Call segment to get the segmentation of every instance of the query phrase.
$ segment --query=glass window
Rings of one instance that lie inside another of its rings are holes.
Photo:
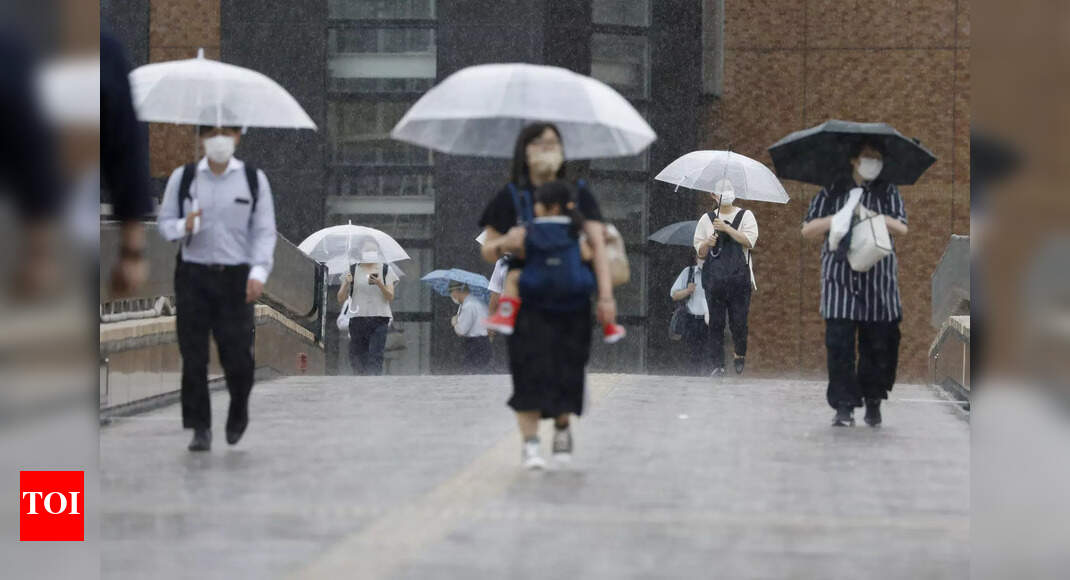
[[[436,74],[435,30],[431,29],[391,28],[335,28],[328,31],[328,56],[329,90],[348,92],[424,92],[432,87]]]
[[[647,171],[649,166],[649,149],[646,149],[638,155],[629,157],[620,157],[595,159],[591,161],[591,169],[605,171]]]
[[[434,19],[436,15],[435,10],[436,6],[435,0],[328,0],[328,14],[331,19],[367,19],[376,20],[399,19]]]
[[[617,35],[596,33],[592,34],[591,47],[592,61],[591,76],[610,85],[627,97],[644,98],[648,97],[649,71],[648,46],[647,40],[644,36]]]
[[[329,177],[328,195],[341,196],[409,197],[421,197],[434,198],[434,190],[433,175],[429,174],[353,175],[346,175],[340,172],[336,172]]]
[[[599,202],[600,208],[606,221],[615,225],[624,237],[626,244],[645,244],[646,238],[646,215],[647,183],[637,181],[608,180],[599,179],[593,182],[591,187]]]
[[[633,251],[628,253],[630,272],[630,278],[628,283],[614,289],[614,295],[617,301],[618,313],[623,316],[646,316],[646,268],[647,258],[645,254]]]
[[[382,165],[417,165],[428,166],[432,164],[431,150],[405,144],[391,139],[389,133],[411,105],[411,102],[334,102],[328,104],[328,121],[327,132],[330,151],[330,162],[335,164]]]
[[[356,214],[336,212],[329,205],[328,210],[328,225],[344,224],[350,221],[354,224],[378,229],[399,240],[430,240],[433,229],[433,215],[424,213],[418,214],[396,213]]]
[[[406,247],[406,251],[412,259],[401,263],[396,266],[401,272],[395,299],[390,306],[394,312],[431,312],[432,293],[430,286],[420,281],[421,274],[433,271],[433,250],[429,248],[417,249]]]
[[[650,23],[650,5],[649,0],[592,0],[592,19],[594,24],[619,25],[641,27],[647,27]]]

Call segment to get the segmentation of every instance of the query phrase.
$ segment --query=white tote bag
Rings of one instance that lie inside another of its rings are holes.
[[[349,325],[349,320],[357,314],[358,308],[352,304],[352,297],[348,297],[342,306],[341,311],[336,320],[337,328],[341,331],[348,331]]]
[[[869,210],[860,204],[857,211],[859,219],[852,227],[850,244],[847,254],[849,264],[853,270],[861,272],[869,271],[875,264],[893,252],[892,242],[883,216]]]

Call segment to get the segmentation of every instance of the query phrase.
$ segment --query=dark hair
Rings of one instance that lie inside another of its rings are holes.
[[[869,147],[879,152],[883,157],[887,155],[886,149],[883,142],[875,139],[867,138],[861,138],[851,143],[848,152],[848,160],[856,158],[860,156],[861,152],[864,148]]]
[[[197,128],[197,134],[200,135],[210,132],[216,129],[223,129],[228,131],[239,132],[241,131],[241,127],[235,126],[231,126],[217,127],[209,125],[199,125]]]
[[[547,129],[553,130],[561,141],[561,131],[553,123],[534,123],[524,127],[518,135],[515,145],[510,177],[510,182],[522,188],[530,186],[530,174],[527,162],[526,147]],[[562,163],[556,175],[556,179],[564,179],[566,174],[566,163]]]
[[[573,234],[577,234],[582,229],[585,219],[575,206],[569,209],[569,204],[575,202],[578,198],[575,188],[565,180],[556,180],[544,184],[535,190],[534,197],[534,202],[539,203],[548,208],[556,206],[560,208],[561,214],[569,216],[572,221],[571,227]]]

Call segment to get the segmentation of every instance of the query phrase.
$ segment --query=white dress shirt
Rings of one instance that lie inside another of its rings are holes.
[[[695,267],[694,278],[692,281],[695,285],[695,291],[686,300],[686,305],[690,314],[698,316],[706,316],[708,309],[705,294],[701,280],[702,274],[701,267]],[[690,267],[683,269],[675,281],[670,290],[670,297],[677,292],[687,288],[688,280],[688,275]]]
[[[463,337],[481,337],[489,335],[484,321],[488,316],[488,308],[486,304],[470,293],[460,306],[457,316],[457,322],[454,327],[456,334]]]
[[[196,175],[190,185],[190,199],[185,202],[184,215],[189,216],[195,204],[202,211],[200,227],[192,234],[186,234],[185,219],[179,217],[178,205],[179,187],[184,167],[177,168],[167,182],[157,221],[160,234],[170,241],[181,240],[181,252],[183,261],[202,264],[250,265],[249,278],[266,282],[273,267],[273,255],[277,236],[273,200],[269,182],[262,171],[257,171],[259,185],[255,213],[252,212],[252,200],[242,161],[232,157],[221,176],[212,173],[205,157],[196,164]]]
[[[758,238],[758,226],[753,213],[737,207],[730,213],[722,213],[718,216],[730,227],[739,211],[747,211],[741,219],[739,230],[749,241],[753,248]],[[698,220],[692,244],[697,252],[701,246],[701,244],[716,232],[707,212]],[[753,270],[753,263],[750,249],[744,248],[744,255],[750,266],[750,274],[752,285],[756,290],[756,285]]]

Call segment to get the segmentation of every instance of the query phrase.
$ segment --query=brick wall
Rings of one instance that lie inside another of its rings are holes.
[[[207,58],[218,59],[220,51],[220,0],[151,0],[149,20],[149,62],[157,62],[195,57],[199,48],[203,48]],[[150,166],[152,177],[166,178],[174,168],[194,160],[196,156],[196,141],[194,132],[191,127],[153,123],[149,125]]]
[[[727,147],[772,165],[766,148],[787,133],[833,118],[888,122],[907,135],[920,138],[940,159],[915,186],[901,188],[910,218],[910,235],[897,242],[904,313],[900,380],[925,380],[927,351],[935,332],[929,325],[930,276],[951,234],[969,233],[969,0],[876,0],[855,3],[838,0],[725,0],[724,92],[722,98],[710,106],[703,147]],[[805,242],[799,234],[801,220],[818,187],[786,181],[792,200],[788,205],[750,204],[759,219],[761,235],[754,259],[759,290],[752,303],[749,367],[761,375],[825,376],[824,324],[819,314],[819,242]]]

